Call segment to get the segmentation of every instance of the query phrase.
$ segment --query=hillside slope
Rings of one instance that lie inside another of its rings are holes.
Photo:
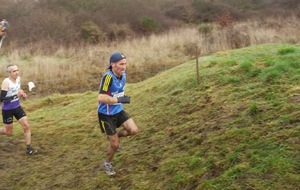
[[[23,103],[31,124],[33,136],[33,145],[39,149],[39,154],[32,157],[25,156],[22,130],[17,124],[14,129],[14,136],[0,136],[0,185],[1,189],[115,189],[245,189],[298,189],[300,181],[300,75],[300,45],[268,44],[225,52],[219,52],[200,59],[200,69],[201,83],[197,84],[194,60],[163,72],[154,77],[139,83],[127,85],[127,94],[132,96],[132,103],[125,107],[141,129],[138,136],[121,139],[121,149],[116,155],[114,162],[117,173],[116,177],[109,177],[102,171],[101,166],[107,144],[106,137],[101,134],[98,125],[96,109],[97,91],[82,94],[60,95],[56,94],[39,99],[29,99]]]

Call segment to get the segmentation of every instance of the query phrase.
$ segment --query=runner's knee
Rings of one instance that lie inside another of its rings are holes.
[[[130,130],[131,134],[132,135],[136,135],[138,132],[138,128],[134,128]]]
[[[115,143],[111,143],[111,145],[112,149],[117,150],[119,147],[119,143],[117,142],[113,142]]]
[[[23,128],[24,132],[26,132],[30,131],[29,125],[24,125]]]

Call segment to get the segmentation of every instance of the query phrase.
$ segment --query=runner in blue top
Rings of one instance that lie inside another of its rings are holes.
[[[7,68],[8,77],[3,80],[1,88],[1,102],[3,102],[2,108],[2,112],[3,122],[5,124],[5,128],[0,128],[0,135],[11,135],[13,130],[13,117],[15,117],[23,127],[26,145],[26,153],[29,155],[34,155],[37,151],[30,147],[31,141],[31,132],[26,114],[22,108],[20,104],[19,98],[26,98],[26,94],[21,88],[19,73],[18,67],[15,65],[8,65]]]
[[[109,70],[104,75],[102,79],[100,84],[100,88],[98,98],[98,117],[101,131],[106,134],[110,143],[107,149],[104,165],[105,172],[109,175],[114,175],[115,173],[111,164],[113,157],[119,146],[119,138],[137,134],[138,133],[138,129],[132,118],[123,110],[123,103],[130,103],[130,96],[125,96],[126,72],[126,58],[121,52],[116,52],[111,55],[109,63]],[[120,126],[124,126],[121,130],[117,132],[117,130]]]

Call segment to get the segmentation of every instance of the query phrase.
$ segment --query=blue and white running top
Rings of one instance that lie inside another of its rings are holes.
[[[13,83],[9,78],[5,78],[4,81],[7,81],[9,85],[8,90],[6,96],[7,97],[9,97],[17,95],[17,94],[20,89],[21,84],[20,83],[20,78],[19,76],[16,80],[16,83]],[[3,101],[2,109],[5,110],[11,110],[19,107],[20,105],[20,101],[18,97],[15,98],[9,101]]]
[[[106,94],[112,97],[120,97],[124,96],[124,92],[126,80],[126,72],[119,78],[118,78],[114,75],[112,71],[109,70],[109,71],[104,74],[104,76],[101,81],[100,86],[99,94]],[[114,115],[122,111],[123,109],[123,104],[121,103],[111,104],[99,103],[98,108],[98,112],[107,115]]]

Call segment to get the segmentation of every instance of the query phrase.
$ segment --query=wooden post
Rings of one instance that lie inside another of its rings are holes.
[[[197,81],[198,86],[200,83],[199,68],[199,66],[198,55],[199,57],[198,52],[198,44],[196,47],[196,67]]]

